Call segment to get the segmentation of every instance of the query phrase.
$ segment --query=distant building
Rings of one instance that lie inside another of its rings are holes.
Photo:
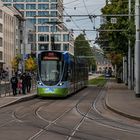
[[[112,67],[111,61],[110,61],[106,58],[105,58],[103,53],[102,50],[95,48],[93,48],[93,50],[96,62],[97,67],[96,71],[99,73],[104,73],[106,69],[107,69],[111,68],[113,71],[113,65]]]
[[[13,6],[20,10],[23,14],[25,18],[26,19],[31,22],[35,25],[36,33],[36,49],[37,51],[44,50],[63,50],[68,51],[73,54],[74,54],[74,41],[72,33],[68,31],[68,29],[64,26],[63,21],[63,0],[3,0],[5,6]]]

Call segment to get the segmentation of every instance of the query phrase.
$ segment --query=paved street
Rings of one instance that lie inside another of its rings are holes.
[[[140,123],[127,119],[122,118],[122,116],[118,116],[109,110],[105,106],[105,98],[108,91],[106,87],[101,89],[101,88],[93,86],[89,86],[89,87],[65,99],[40,98],[33,98],[27,101],[17,103],[0,109],[0,139],[5,140],[65,140],[78,140],[82,139],[89,140],[133,140],[131,139],[140,140]]]

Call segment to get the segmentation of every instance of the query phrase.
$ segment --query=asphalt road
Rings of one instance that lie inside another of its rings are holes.
[[[41,98],[37,98],[24,102],[13,105],[0,109],[0,139],[3,140],[132,140],[132,139],[136,140],[140,140],[140,124],[137,122],[131,122],[114,114],[108,111],[104,105],[104,98],[106,93],[106,89],[102,89],[98,87],[93,86],[89,86],[89,87],[82,90],[76,94],[64,99]]]

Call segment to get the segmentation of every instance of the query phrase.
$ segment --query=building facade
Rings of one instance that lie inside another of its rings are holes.
[[[0,9],[0,71],[7,70],[10,76],[12,73],[12,63],[11,63],[13,59],[16,55],[20,53],[21,39],[21,34],[19,29],[21,28],[21,22],[23,17],[21,13],[13,7],[7,7],[2,5],[2,3],[1,2]]]
[[[63,0],[3,0],[4,4],[5,5],[9,6],[14,6],[21,11],[26,19],[27,20],[31,22],[35,25],[36,33],[36,50],[61,50],[68,51],[73,54],[74,52],[74,45],[73,36],[64,25],[63,22]]]

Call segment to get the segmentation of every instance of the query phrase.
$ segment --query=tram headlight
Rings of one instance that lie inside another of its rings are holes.
[[[42,86],[44,85],[40,82],[38,82],[38,85]]]
[[[61,81],[58,85],[59,86],[61,86],[65,83],[62,82]]]

